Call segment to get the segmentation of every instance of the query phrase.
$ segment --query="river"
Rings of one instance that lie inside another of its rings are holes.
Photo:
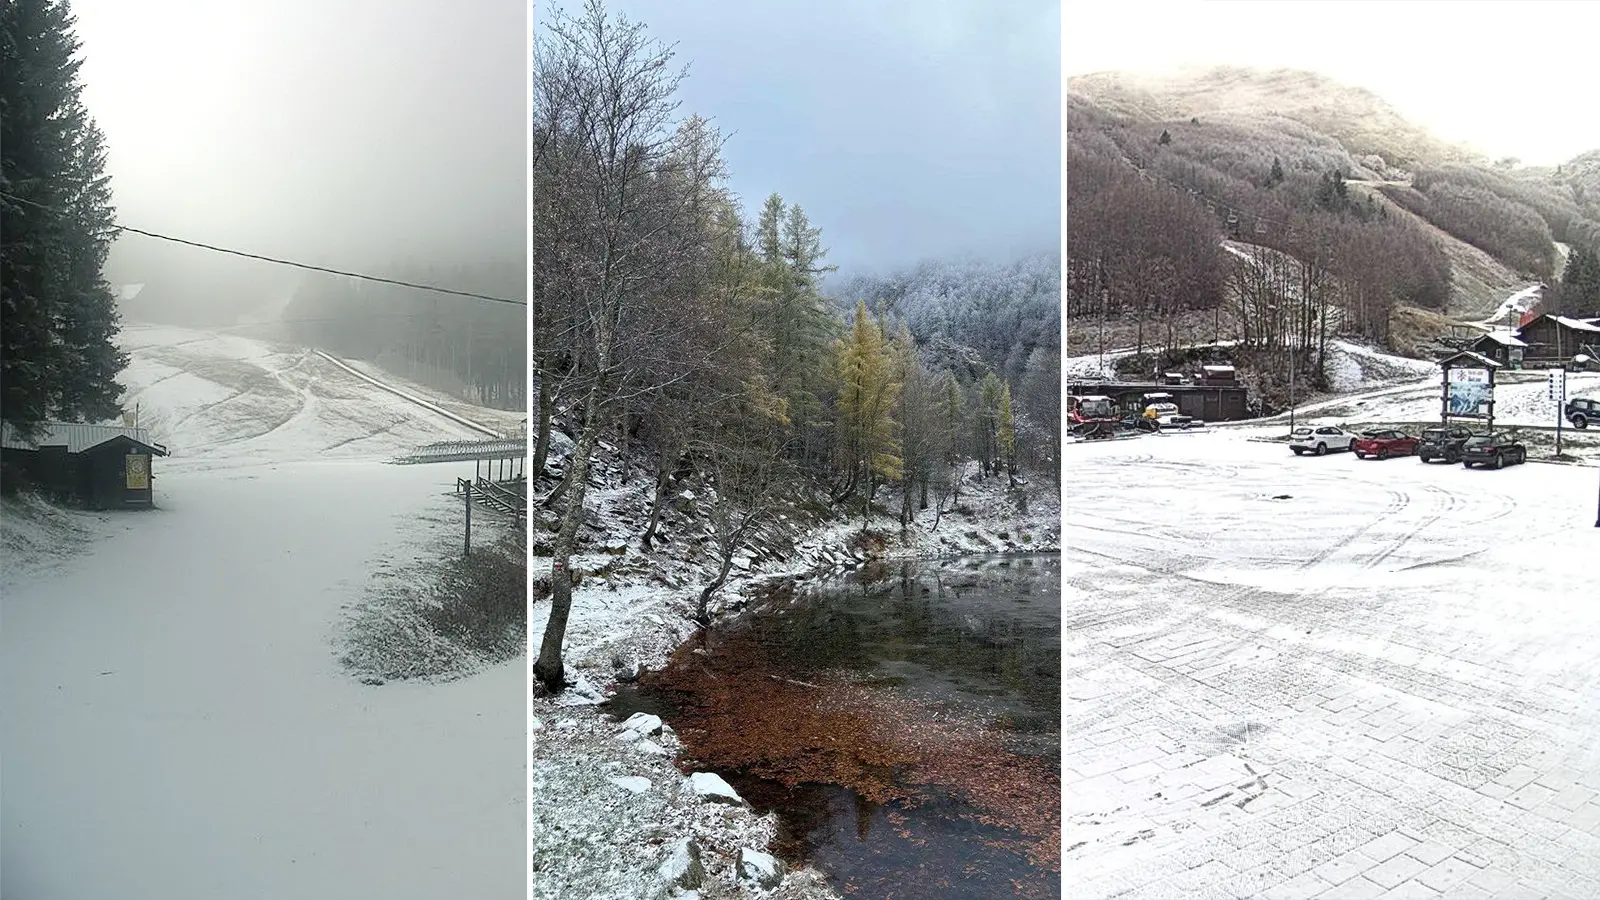
[[[864,897],[982,898],[1059,896],[1061,567],[1056,555],[974,557],[872,567],[837,581],[798,588],[781,582],[738,621],[696,636],[676,653],[667,667],[617,694],[610,706],[615,715],[652,711],[673,725],[685,745],[681,764],[722,773],[758,811],[776,810],[781,826],[773,851],[792,863],[808,863],[825,872],[841,894]]]

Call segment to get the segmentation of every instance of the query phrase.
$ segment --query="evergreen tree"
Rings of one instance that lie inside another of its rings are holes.
[[[1286,177],[1279,158],[1275,156],[1273,162],[1271,169],[1264,183],[1265,187],[1270,188],[1283,182]]]
[[[1170,133],[1164,128],[1157,142],[1161,145],[1166,145],[1170,144],[1172,139]]]
[[[943,407],[942,412],[945,425],[949,434],[959,435],[965,423],[966,402],[959,383],[948,371],[943,374]],[[951,440],[949,463],[954,464],[959,461],[961,446],[959,440]]]
[[[987,475],[998,471],[1000,456],[998,429],[1003,383],[993,372],[987,372],[979,384],[979,411],[975,420],[977,448],[983,474]]]
[[[785,204],[777,193],[766,200],[757,224],[757,243],[763,266],[762,287],[768,299],[765,328],[775,389],[787,405],[802,457],[810,461],[820,438],[817,432],[826,422],[821,398],[828,366],[827,351],[834,325],[817,288],[817,276],[834,269],[821,263],[827,252],[820,242],[820,229],[811,226],[801,206]]]
[[[997,428],[996,433],[999,455],[1009,474],[1014,476],[1016,472],[1015,461],[1015,432],[1010,387],[1003,384],[996,411]]]
[[[780,195],[774,192],[765,200],[758,222],[758,246],[765,262],[775,265],[781,262],[781,227],[784,215],[785,205]]]
[[[114,217],[105,165],[104,138],[81,102],[75,21],[65,0],[10,0],[0,7],[0,223],[0,419],[27,435],[51,417],[93,421],[116,417],[121,389],[114,380],[127,361],[113,343],[118,328],[114,296],[100,274],[113,239]]]
[[[1577,314],[1600,313],[1600,252],[1583,247],[1574,247],[1569,255],[1562,275],[1559,293],[1561,310]]]

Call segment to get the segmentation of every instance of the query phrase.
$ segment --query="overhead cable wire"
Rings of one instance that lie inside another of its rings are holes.
[[[155,239],[264,262],[344,277],[418,290],[519,306],[528,306],[527,301],[472,292],[347,271],[237,250],[172,236],[120,224],[112,224],[112,228],[119,232],[125,231]],[[0,197],[31,206],[62,216],[66,214],[39,203],[1,192]]]

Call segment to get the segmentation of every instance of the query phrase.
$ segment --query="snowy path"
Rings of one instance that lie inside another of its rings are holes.
[[[97,543],[46,571],[6,574],[0,637],[0,701],[5,709],[3,842],[0,893],[8,897],[121,898],[523,897],[525,890],[525,661],[518,660],[453,683],[362,685],[339,668],[333,645],[345,605],[360,599],[387,568],[442,555],[435,542],[456,527],[449,488],[459,466],[388,466],[373,456],[327,459],[321,448],[355,446],[385,453],[432,429],[425,419],[382,432],[391,410],[365,418],[338,415],[338,408],[385,409],[378,397],[365,404],[349,383],[267,376],[244,382],[229,405],[218,408],[216,382],[182,369],[165,380],[167,390],[189,382],[188,406],[153,404],[158,391],[143,387],[144,410],[164,424],[181,455],[157,467],[157,510],[108,516]],[[265,442],[239,410],[285,401],[286,415]],[[274,361],[246,341],[228,373]]]
[[[1600,549],[1596,468],[1529,465],[1496,472],[1339,456],[1296,459],[1282,448],[1222,433],[1169,442],[1141,441],[1076,449],[1068,459],[1065,703],[1066,857],[1069,896],[1376,896],[1395,888],[1410,896],[1493,896],[1521,881],[1520,896],[1600,896],[1600,668],[1591,649],[1600,638],[1600,594],[1589,562]]]

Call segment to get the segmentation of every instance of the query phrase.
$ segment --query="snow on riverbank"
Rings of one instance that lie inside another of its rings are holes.
[[[594,706],[621,669],[656,668],[697,629],[690,619],[699,589],[713,577],[709,558],[688,559],[704,524],[693,514],[693,494],[677,497],[664,531],[669,541],[650,554],[640,550],[638,536],[652,486],[647,476],[622,484],[617,464],[608,455],[599,466],[606,487],[591,491],[592,538],[573,568],[586,573],[575,592],[564,657],[572,687],[557,698],[535,698],[532,785],[533,897],[675,897],[675,888],[661,870],[685,838],[697,844],[706,875],[701,897],[769,896],[803,900],[837,897],[819,874],[808,869],[789,873],[773,895],[739,882],[736,863],[739,849],[764,850],[776,827],[775,819],[740,807],[711,807],[680,788],[684,776],[673,763],[677,748],[670,735],[645,741],[618,740],[621,725]],[[1018,512],[1001,477],[963,484],[956,513],[946,513],[935,530],[931,510],[919,514],[919,523],[902,533],[898,521],[874,517],[867,530],[885,541],[863,541],[861,520],[800,525],[798,513],[786,520],[801,536],[789,541],[768,541],[770,549],[739,556],[727,587],[712,605],[713,611],[734,615],[752,601],[752,590],[772,578],[824,579],[876,558],[925,558],[977,553],[1060,550],[1060,503],[1043,475],[1027,487],[1028,512]],[[548,616],[549,602],[535,603],[530,632],[537,647]],[[637,793],[612,779],[643,779],[650,787]],[[548,563],[535,556],[533,578],[548,574]]]

